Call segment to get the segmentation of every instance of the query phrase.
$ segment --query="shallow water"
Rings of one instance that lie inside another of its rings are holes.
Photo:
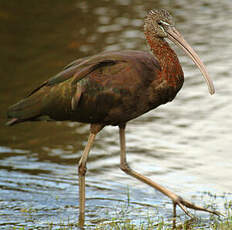
[[[172,103],[160,107],[128,123],[126,132],[128,159],[132,167],[147,176],[189,199],[202,205],[212,198],[205,192],[217,194],[216,205],[219,210],[223,210],[223,200],[219,197],[226,193],[227,199],[231,199],[232,185],[232,159],[231,155],[232,143],[231,130],[232,126],[231,81],[232,59],[232,4],[231,0],[185,1],[145,1],[139,0],[91,1],[25,1],[10,1],[2,0],[0,4],[0,28],[1,60],[0,71],[1,80],[0,89],[0,120],[1,124],[0,135],[0,229],[8,229],[13,226],[25,226],[32,229],[46,228],[49,223],[57,224],[77,221],[78,207],[78,190],[77,165],[88,136],[88,125],[66,122],[44,123],[25,123],[10,128],[4,126],[7,107],[26,95],[33,88],[62,69],[63,66],[78,57],[92,55],[104,50],[136,49],[148,50],[143,34],[143,19],[149,9],[156,8],[166,8],[172,12],[178,28],[204,61],[215,85],[216,95],[210,96],[199,72],[189,59],[173,46],[179,55],[186,77],[184,87]],[[136,223],[145,220],[148,210],[167,218],[171,216],[172,210],[171,202],[159,193],[124,174],[119,168],[119,144],[117,127],[106,127],[98,136],[88,161],[86,223],[92,225],[110,219],[127,202],[129,185],[131,207],[129,218]],[[208,218],[207,214],[197,212],[197,215]],[[184,217],[183,213],[179,211],[180,216]]]

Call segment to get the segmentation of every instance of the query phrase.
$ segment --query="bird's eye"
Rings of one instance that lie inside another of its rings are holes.
[[[162,22],[160,21],[157,22],[158,25],[162,25]]]

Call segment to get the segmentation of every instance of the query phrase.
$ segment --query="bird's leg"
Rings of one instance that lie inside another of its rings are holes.
[[[92,124],[90,129],[90,133],[87,144],[82,155],[78,165],[79,184],[79,226],[83,228],[85,216],[85,175],[87,170],[86,165],[87,160],[89,152],[91,148],[94,141],[96,135],[103,127],[102,125],[94,124]]]
[[[177,203],[173,202],[173,229],[176,229],[176,204]]]
[[[174,215],[176,215],[176,205],[178,205],[188,216],[192,217],[192,215],[187,211],[186,207],[191,209],[203,211],[218,215],[220,215],[220,213],[216,211],[212,211],[199,206],[197,206],[186,200],[185,200],[179,196],[160,185],[148,178],[138,173],[132,169],[131,169],[127,163],[126,157],[126,153],[125,132],[125,125],[121,125],[119,126],[120,140],[120,151],[121,149],[120,158],[120,168],[126,173],[147,184],[156,189],[162,193],[167,196],[173,201],[174,206]]]
[[[90,134],[88,140],[88,142],[85,148],[81,158],[78,165],[79,183],[79,224],[82,228],[84,224],[85,214],[85,176],[87,168],[86,167],[86,163],[88,155],[89,152],[91,148],[96,135],[97,134],[91,133]]]

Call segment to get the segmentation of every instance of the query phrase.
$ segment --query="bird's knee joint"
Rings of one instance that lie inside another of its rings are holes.
[[[83,176],[86,174],[87,168],[85,164],[84,166],[81,162],[78,166],[78,174]]]
[[[126,163],[121,163],[120,165],[120,169],[125,172],[127,173],[131,171],[131,170],[128,164],[125,162]]]

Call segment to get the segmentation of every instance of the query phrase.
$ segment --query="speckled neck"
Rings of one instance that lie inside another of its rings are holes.
[[[145,33],[146,38],[149,45],[153,54],[156,56],[160,63],[161,67],[167,67],[165,66],[172,64],[168,62],[168,61],[172,59],[172,62],[174,62],[178,65],[180,66],[180,64],[177,56],[174,51],[169,45],[167,41],[165,39],[152,37],[148,34]]]
[[[184,74],[180,64],[178,58],[173,49],[169,46],[168,42],[164,39],[153,37],[150,35],[145,33],[147,41],[150,46],[152,52],[157,59],[161,67],[161,71],[159,75],[159,78],[166,79],[169,86],[180,88],[177,86],[182,85],[183,84],[179,84],[179,82],[184,80]]]

